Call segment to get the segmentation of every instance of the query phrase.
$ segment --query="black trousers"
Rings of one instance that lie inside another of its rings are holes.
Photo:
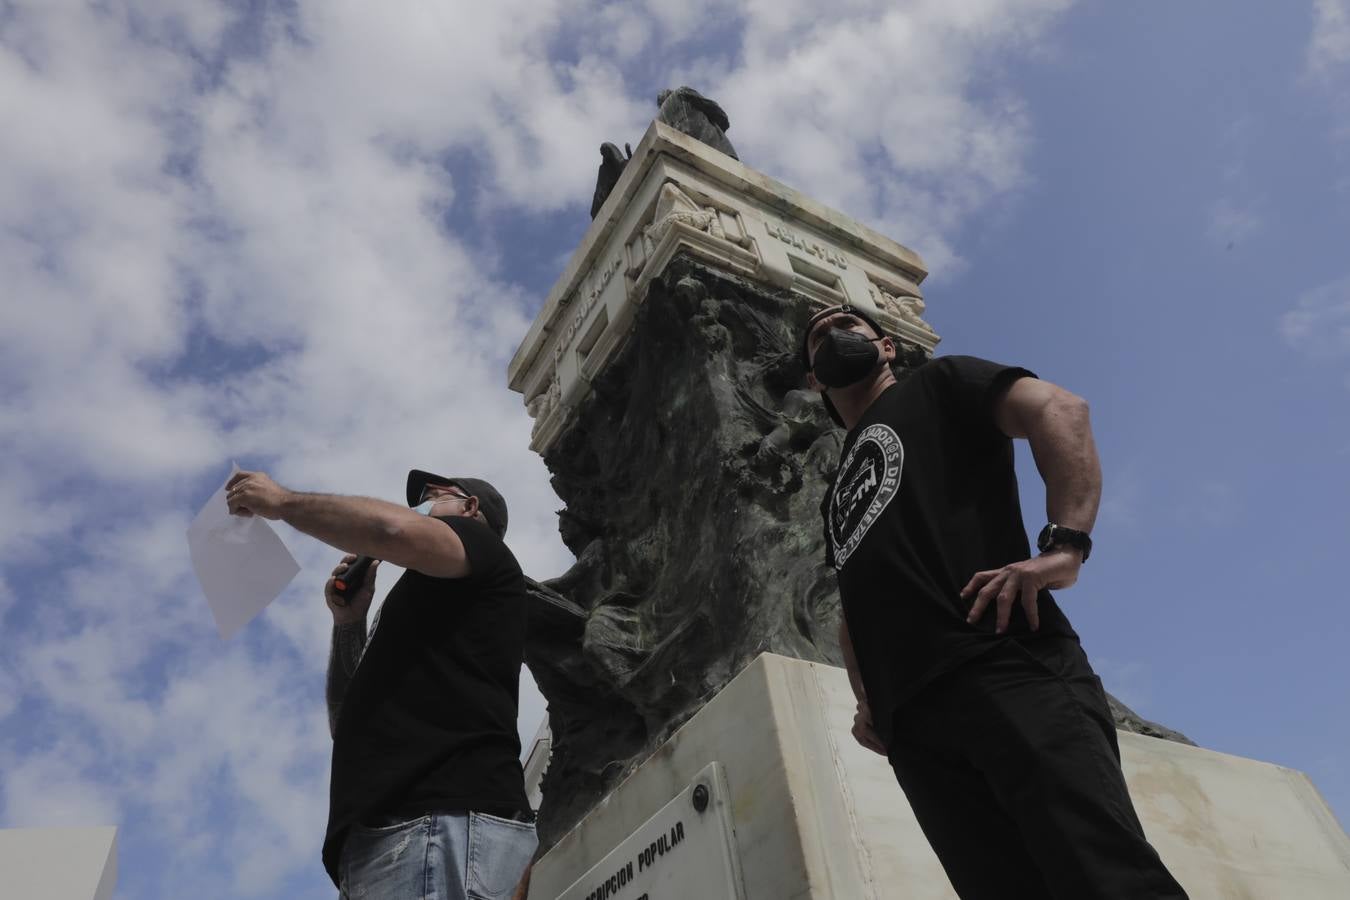
[[[1035,637],[1008,641],[941,677],[895,713],[889,760],[921,826],[962,900],[1096,900],[1146,900],[1187,897],[1146,839],[1124,781],[1115,729],[1101,684],[1075,639]]]

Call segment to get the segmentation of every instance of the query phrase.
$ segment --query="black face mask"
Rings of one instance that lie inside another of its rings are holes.
[[[832,327],[816,351],[813,370],[818,381],[830,388],[845,388],[857,383],[867,377],[877,366],[881,354],[875,342],[883,338],[868,338],[862,334]]]

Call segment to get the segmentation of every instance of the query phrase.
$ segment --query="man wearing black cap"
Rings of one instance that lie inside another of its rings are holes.
[[[500,494],[486,481],[412,470],[407,481],[407,508],[370,498],[299,493],[282,488],[263,473],[238,472],[226,486],[230,512],[279,519],[350,554],[336,567],[324,591],[335,621],[328,679],[329,715],[334,738],[328,827],[323,849],[324,865],[344,898],[493,898],[511,895],[537,845],[523,782],[517,723],[518,681],[524,651],[526,596],[522,571],[504,542],[508,510]],[[389,592],[367,636],[366,619],[373,595],[375,564],[349,601],[339,599],[334,581],[359,554],[402,566],[407,570]]]
[[[1114,723],[1101,687],[1068,620],[1048,590],[1073,586],[1093,546],[1089,537],[1100,498],[1101,476],[1085,401],[1020,369],[969,357],[939,357],[896,379],[896,346],[867,312],[844,305],[821,311],[807,323],[800,352],[810,388],[821,392],[832,420],[848,430],[836,476],[822,503],[828,562],[837,572],[843,611],[839,640],[858,705],[852,734],[863,746],[887,756],[926,836],[963,900],[1181,898],[1186,896],[1146,839],[1123,778]],[[1048,522],[1033,558],[1023,525],[1013,462],[1012,438],[1027,438],[1046,487]]]

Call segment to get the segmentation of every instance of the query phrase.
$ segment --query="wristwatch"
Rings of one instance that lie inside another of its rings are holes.
[[[1041,531],[1037,540],[1037,548],[1043,553],[1060,546],[1067,546],[1082,551],[1082,561],[1086,563],[1092,548],[1092,541],[1088,533],[1058,525],[1049,522]]]

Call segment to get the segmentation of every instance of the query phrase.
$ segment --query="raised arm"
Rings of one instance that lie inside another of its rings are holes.
[[[280,486],[264,473],[240,471],[233,476],[227,486],[227,500],[230,512],[239,515],[259,515],[269,519],[281,519],[297,529],[344,551],[374,557],[434,577],[457,578],[469,575],[470,567],[464,547],[457,534],[444,523],[399,505],[371,498],[294,492]]]

